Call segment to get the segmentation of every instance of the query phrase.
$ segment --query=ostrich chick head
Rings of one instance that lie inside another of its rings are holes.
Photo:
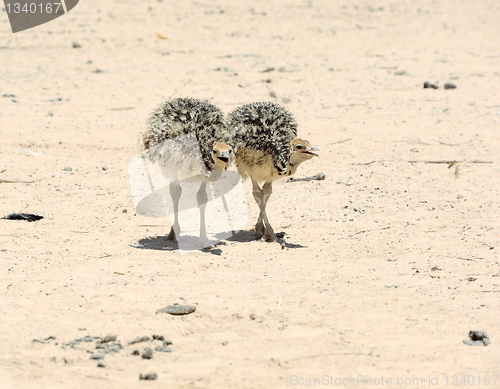
[[[223,170],[227,168],[231,160],[232,155],[232,147],[225,143],[221,142],[216,142],[213,147],[213,158],[215,165],[213,170]]]
[[[314,157],[319,155],[313,152],[319,150],[312,146],[309,141],[301,139],[294,139],[291,143],[292,152],[290,160],[291,165],[297,165]]]

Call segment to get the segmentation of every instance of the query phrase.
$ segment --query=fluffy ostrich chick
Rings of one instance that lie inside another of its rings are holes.
[[[200,188],[196,196],[200,212],[200,242],[202,247],[210,247],[211,243],[207,236],[205,226],[205,214],[207,199],[207,182],[217,180],[228,166],[232,158],[232,149],[229,145],[229,133],[220,109],[208,102],[190,98],[177,98],[162,103],[151,114],[147,122],[145,131],[142,137],[142,146],[147,156],[152,163],[157,163],[165,177],[170,181],[170,189],[174,210],[174,221],[167,239],[174,240],[179,236],[180,228],[178,217],[178,206],[182,191],[180,181],[200,181]]]
[[[257,238],[264,238],[269,241],[279,242],[266,215],[266,206],[272,191],[272,185],[273,181],[293,175],[301,163],[318,155],[313,152],[317,150],[306,140],[297,138],[297,125],[293,117],[285,108],[270,102],[259,102],[239,107],[229,114],[228,125],[232,131],[233,145],[236,150],[235,154],[237,169],[242,178],[250,177],[253,187],[253,195],[260,209],[259,217],[255,227]],[[258,183],[263,183],[261,188]]]

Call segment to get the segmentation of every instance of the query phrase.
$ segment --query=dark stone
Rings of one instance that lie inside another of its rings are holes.
[[[149,373],[145,374],[140,374],[139,379],[142,380],[156,380],[157,378],[157,374],[155,373]]]
[[[37,221],[43,219],[43,216],[41,216],[33,214],[17,213],[13,213],[6,216],[1,219],[12,220],[25,220],[29,222]]]
[[[142,355],[141,355],[143,359],[151,359],[153,356],[153,351],[152,349],[148,347],[143,351]]]
[[[468,335],[470,339],[465,339],[464,338],[463,343],[471,346],[486,346],[490,344],[492,343],[490,342],[488,334],[484,331],[477,331],[471,330]]]
[[[426,81],[426,83],[425,81],[423,87],[426,88],[438,89],[438,86],[434,84],[432,84]]]

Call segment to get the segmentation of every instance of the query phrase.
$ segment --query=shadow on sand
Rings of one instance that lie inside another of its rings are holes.
[[[213,255],[222,255],[222,250],[218,247],[227,245],[227,242],[240,242],[242,243],[257,240],[254,231],[238,231],[224,241],[219,241],[213,244],[212,248],[202,248],[200,245],[198,236],[183,236],[183,246],[189,248],[189,250],[198,250],[209,253]],[[130,245],[135,248],[140,249],[168,251],[172,252],[180,250],[177,243],[171,240],[167,240],[165,236],[156,236],[140,239],[136,245]],[[299,244],[289,243],[285,241],[285,248],[293,249],[300,248],[306,248],[308,247]],[[277,237],[281,239],[285,238],[285,233],[281,232],[282,233],[277,233]]]

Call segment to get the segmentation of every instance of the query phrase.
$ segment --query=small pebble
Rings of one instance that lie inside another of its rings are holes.
[[[117,337],[118,336],[107,336],[102,339],[98,340],[97,343],[107,343],[112,341],[116,341]]]
[[[97,367],[104,368],[105,368],[105,367],[104,363],[100,361],[100,362],[97,363]]]
[[[447,83],[444,85],[444,89],[453,89],[457,88],[455,84],[451,83]]]
[[[162,341],[164,340],[164,336],[160,335],[154,335],[152,336],[153,340],[158,340]]]
[[[152,340],[147,336],[142,336],[144,337],[138,337],[134,340],[128,343],[130,345],[142,342],[148,341]]]
[[[80,339],[77,339],[77,341],[90,342],[92,342],[94,339],[94,337],[90,336],[86,336]]]
[[[163,342],[163,346],[168,346],[173,344],[171,340],[164,340]]]
[[[68,166],[67,166],[63,168],[63,171],[72,171],[72,168]]]
[[[491,344],[491,342],[488,335],[485,331],[475,331],[471,330],[468,335],[470,339],[464,339],[463,342],[464,344],[472,346],[486,346],[490,344]]]
[[[153,351],[152,349],[148,347],[143,351],[142,355],[141,355],[143,359],[151,359],[153,356]]]
[[[121,348],[122,348],[121,345],[112,345],[108,347],[107,352],[110,353],[116,353],[120,352]]]
[[[102,166],[102,170],[106,171],[107,170],[109,169],[105,166]]]
[[[131,355],[140,355],[140,354],[139,350],[134,350]]]
[[[423,87],[426,88],[438,89],[438,86],[434,84],[432,84],[426,81],[426,83],[425,81]]]
[[[143,375],[141,374],[140,373],[139,379],[142,380],[156,380],[157,378],[157,374],[155,373],[148,373]]]
[[[81,45],[79,43],[75,42],[73,42],[72,45],[73,48],[81,48]]]
[[[160,309],[156,311],[156,314],[161,313],[168,313],[172,315],[185,315],[193,313],[197,309],[194,307],[195,306],[174,304],[175,305],[167,306],[166,308]]]
[[[106,354],[95,354],[91,355],[90,359],[93,360],[100,360],[104,359],[104,355]]]

